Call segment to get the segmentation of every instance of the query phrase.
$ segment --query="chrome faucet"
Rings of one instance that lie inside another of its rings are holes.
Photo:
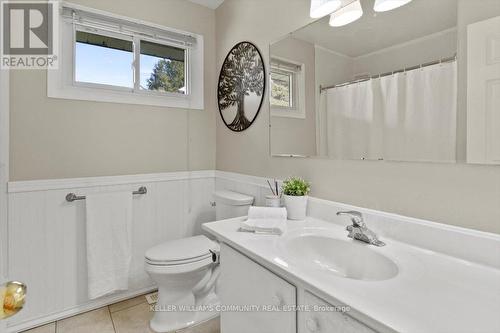
[[[347,226],[345,230],[349,231],[348,237],[374,245],[380,247],[385,245],[385,243],[379,240],[376,234],[372,230],[368,229],[364,221],[361,213],[357,211],[340,211],[335,214],[338,215],[346,215],[350,217],[352,222],[352,225]]]

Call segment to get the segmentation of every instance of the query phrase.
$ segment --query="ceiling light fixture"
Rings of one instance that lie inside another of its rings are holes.
[[[338,9],[341,5],[341,1],[339,0],[311,0],[310,15],[311,18],[320,18],[329,14],[333,12]]]
[[[407,4],[413,0],[376,0],[374,6],[374,10],[377,12],[382,12],[389,11]]]
[[[330,17],[329,25],[334,27],[338,27],[346,25],[355,21],[363,15],[363,11],[361,5],[360,0],[357,0],[345,6],[331,14]]]

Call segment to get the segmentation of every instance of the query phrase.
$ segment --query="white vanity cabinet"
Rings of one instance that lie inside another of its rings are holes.
[[[221,312],[221,333],[375,333],[375,331],[345,313],[333,311],[334,306],[326,302],[298,286],[294,286],[271,271],[265,268],[224,243],[221,246],[221,274],[218,288],[218,292],[223,308]],[[268,311],[255,311],[250,308],[245,309],[244,306],[255,306],[262,310],[264,305]],[[227,311],[229,306],[242,307],[236,311]],[[280,306],[284,306],[287,311],[272,311]],[[295,307],[298,299],[299,306]],[[301,310],[296,312],[295,308]],[[307,307],[308,311],[304,311]]]
[[[287,306],[296,306],[296,288],[268,270],[223,243],[221,249],[221,274],[218,289],[218,293],[223,307],[234,306],[242,307],[230,312],[225,309],[221,310],[221,333],[296,333],[296,312],[292,311],[285,312],[277,311],[257,311],[242,308],[249,306],[268,306],[272,307]]]
[[[342,312],[332,310],[335,308],[335,307],[312,294],[306,291],[303,298],[303,305],[307,306],[308,311],[300,311],[298,314],[298,332],[302,333],[375,333],[375,331],[353,318]]]

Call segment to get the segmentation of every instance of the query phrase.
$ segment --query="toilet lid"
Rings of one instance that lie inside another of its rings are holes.
[[[217,249],[218,245],[205,236],[201,235],[192,237],[169,241],[160,244],[148,250],[145,255],[147,261],[152,262],[181,262],[188,261],[190,262],[203,259],[211,256],[210,250]]]

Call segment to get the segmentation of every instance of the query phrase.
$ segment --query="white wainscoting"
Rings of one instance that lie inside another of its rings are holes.
[[[272,180],[271,178],[267,178],[236,173],[230,172],[220,171],[216,170],[216,182],[215,184],[216,190],[229,190],[249,195],[255,197],[254,205],[259,206],[265,206],[265,197],[272,194],[266,181],[267,179]],[[277,179],[280,188],[283,181]]]
[[[160,174],[17,182],[9,182],[8,265],[10,276],[28,284],[28,296],[26,305],[22,312],[11,318],[8,324],[10,331],[14,332],[110,303],[152,289],[154,285],[144,270],[144,253],[150,247],[163,241],[185,237],[201,233],[201,223],[215,220],[215,210],[211,204],[215,184],[213,171],[192,171]],[[92,301],[87,298],[87,278],[85,232],[85,201],[66,202],[65,197],[68,192],[84,195],[97,192],[130,191],[137,190],[139,186],[146,186],[148,191],[146,195],[135,195],[133,201],[133,254],[130,277],[130,290]]]

